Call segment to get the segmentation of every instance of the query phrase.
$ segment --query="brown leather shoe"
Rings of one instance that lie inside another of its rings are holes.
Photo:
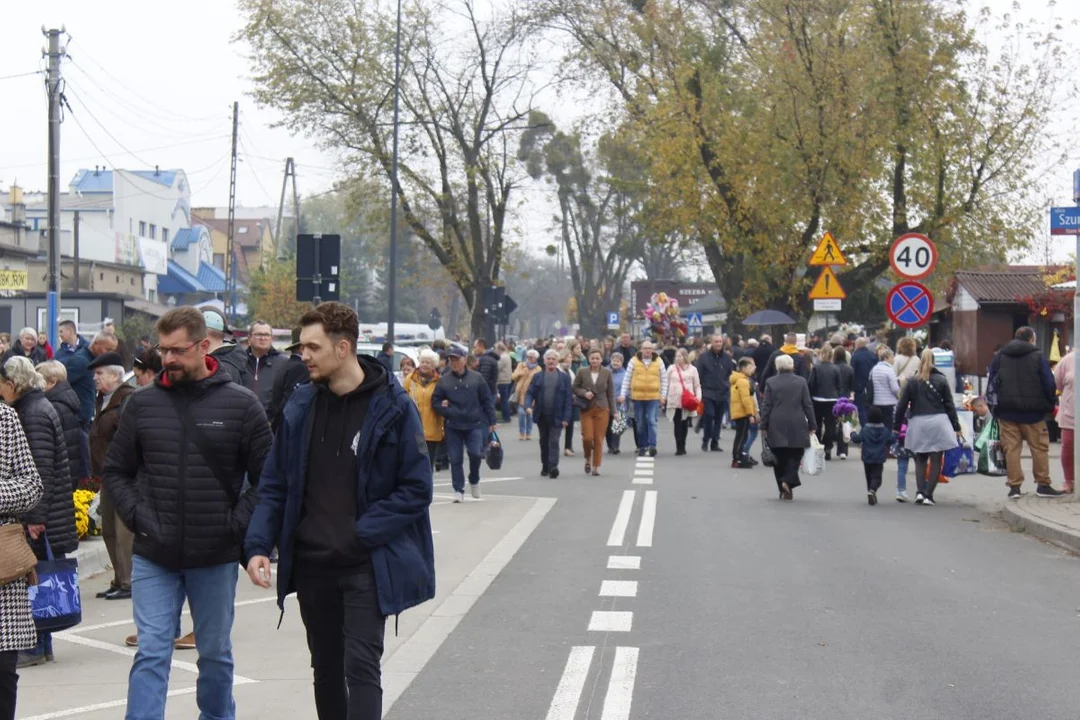
[[[125,640],[125,645],[129,647],[137,647],[138,645],[137,635],[128,635]]]
[[[196,644],[194,632],[191,632],[179,638],[177,638],[174,644],[174,648],[178,650],[183,650],[196,649]]]

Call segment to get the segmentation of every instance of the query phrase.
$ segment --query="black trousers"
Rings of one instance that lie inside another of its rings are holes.
[[[826,453],[831,453],[833,447],[836,442],[837,430],[837,421],[832,411],[836,401],[823,401],[813,400],[812,404],[815,413],[818,430],[818,438],[825,448]],[[840,440],[842,443],[842,435]]]
[[[884,463],[864,463],[864,471],[866,479],[867,490],[876,492],[882,485]]]
[[[18,677],[17,670],[18,650],[0,652],[0,720],[15,720]]]
[[[740,461],[744,459],[743,449],[745,445],[749,434],[750,420],[750,415],[745,417],[735,420],[735,435],[733,443],[733,451],[732,458],[733,462]]]
[[[918,491],[927,497],[933,498],[933,494],[941,474],[944,456],[943,451],[933,453],[915,453],[915,471]]]
[[[677,452],[686,452],[686,442],[688,435],[692,418],[685,417],[686,413],[682,408],[675,410],[673,421],[674,425],[674,434]]]
[[[539,432],[539,438],[542,469],[548,471],[558,469],[560,456],[559,449],[559,444],[561,425],[557,424],[553,418],[542,416],[535,422]]]
[[[296,575],[297,597],[306,631],[314,677],[315,704],[319,720],[382,720],[381,660],[383,652],[385,617],[380,613],[373,573],[369,570],[343,577]]]
[[[786,482],[790,488],[795,488],[801,485],[799,477],[799,465],[805,452],[805,448],[774,447],[770,446],[776,458],[776,463],[773,468],[774,475],[778,490],[782,490],[781,484]]]
[[[575,421],[573,414],[572,414],[568,425],[565,429],[565,450],[573,451],[573,444]]]

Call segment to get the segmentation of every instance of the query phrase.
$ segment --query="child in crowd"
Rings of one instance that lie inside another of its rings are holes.
[[[884,465],[888,454],[888,449],[897,435],[883,424],[883,413],[879,406],[870,406],[867,416],[868,423],[857,432],[852,433],[850,442],[862,445],[862,458],[867,486],[867,503],[872,506],[877,504],[877,492],[881,485]]]

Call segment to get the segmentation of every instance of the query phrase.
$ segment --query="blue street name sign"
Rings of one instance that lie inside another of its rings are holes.
[[[1080,235],[1080,207],[1063,207],[1061,208],[1052,208],[1050,219],[1050,235]]]

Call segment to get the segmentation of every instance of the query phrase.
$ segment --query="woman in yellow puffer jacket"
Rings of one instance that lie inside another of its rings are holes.
[[[433,351],[427,349],[420,352],[418,368],[404,379],[403,387],[419,410],[432,469],[436,469],[436,458],[440,447],[444,440],[444,418],[435,411],[432,405],[432,397],[439,378],[436,369],[439,363],[439,355]]]

